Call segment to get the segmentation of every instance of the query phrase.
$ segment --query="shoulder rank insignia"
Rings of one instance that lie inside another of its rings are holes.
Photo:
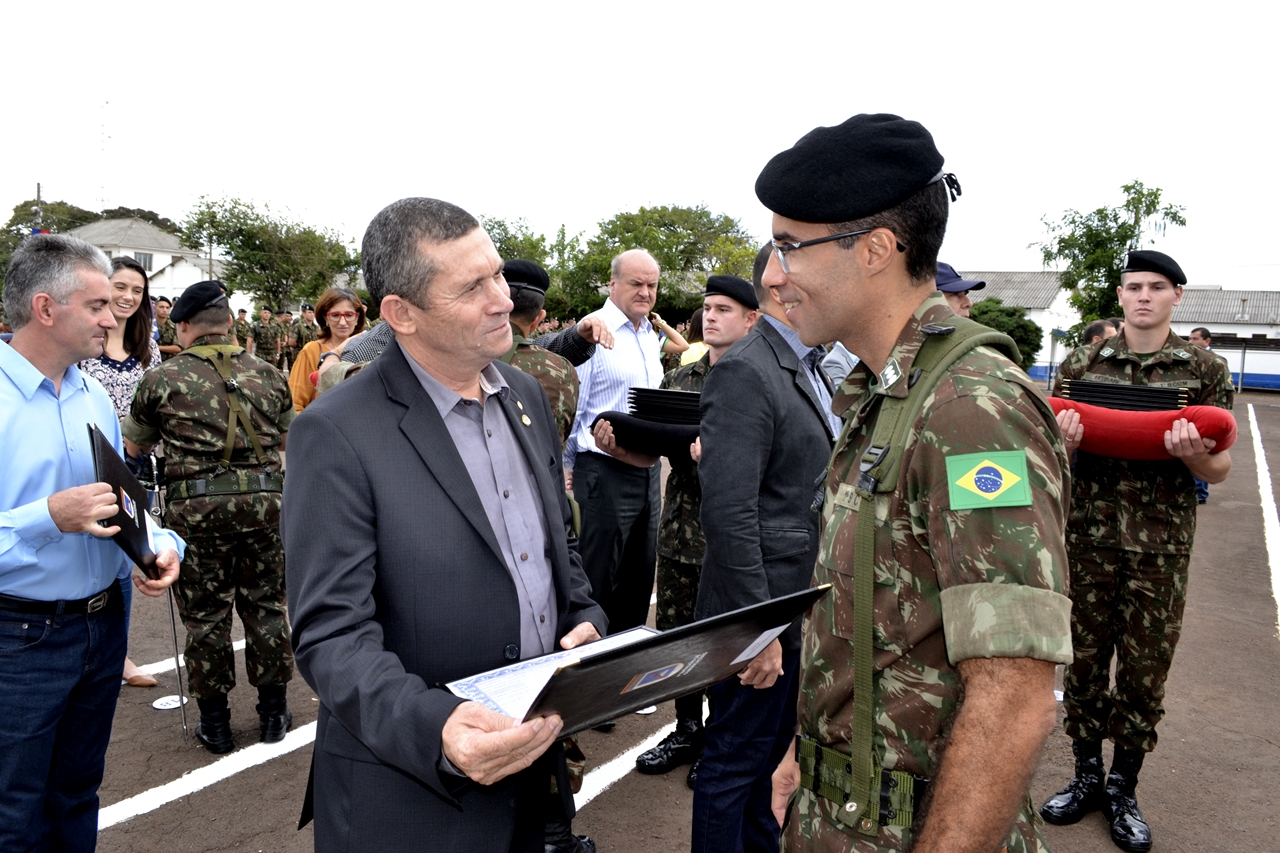
[[[1026,506],[1032,503],[1028,477],[1025,451],[1002,451],[996,452],[948,456],[946,460],[950,506],[951,510],[967,510],[984,508]]]
[[[1115,353],[1115,350],[1111,347],[1106,347],[1100,351],[1099,355],[1105,358],[1109,357]]]
[[[1183,349],[1173,350],[1173,355],[1179,358],[1188,359],[1192,358],[1192,354]]]
[[[892,387],[903,376],[899,364],[895,358],[890,358],[881,372],[879,377],[881,385],[886,389]]]

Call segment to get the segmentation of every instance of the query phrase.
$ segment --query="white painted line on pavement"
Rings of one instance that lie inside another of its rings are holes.
[[[1272,481],[1253,404],[1248,404],[1248,410],[1257,470],[1258,481],[1264,525],[1264,534],[1271,576],[1273,599],[1280,607],[1280,520],[1274,495]],[[1280,616],[1278,616],[1277,629],[1280,633]]]
[[[144,665],[138,668],[143,672],[153,675],[173,671],[175,668],[175,659],[171,657],[164,660],[154,663]],[[238,640],[233,643],[233,651],[239,651],[244,649],[246,645],[246,640]],[[179,657],[185,667],[185,655],[179,655]]]
[[[656,746],[662,739],[675,730],[675,723],[671,723],[656,732],[646,739],[625,752],[595,769],[585,774],[581,791],[574,796],[577,809],[581,809],[595,798],[635,769],[635,760],[642,753]]]
[[[306,746],[314,741],[317,723],[312,722],[288,733],[283,741],[275,744],[255,744],[236,751],[206,766],[191,771],[177,779],[99,810],[98,831],[157,809],[166,804],[194,793],[243,771]]]

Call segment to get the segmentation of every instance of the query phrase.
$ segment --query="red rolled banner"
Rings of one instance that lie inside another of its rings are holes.
[[[1165,448],[1164,435],[1177,419],[1185,419],[1195,425],[1201,437],[1214,440],[1216,444],[1211,453],[1218,453],[1231,447],[1237,439],[1237,424],[1231,412],[1214,406],[1193,405],[1179,410],[1153,411],[1131,411],[1105,408],[1051,396],[1049,400],[1056,414],[1069,409],[1079,412],[1084,431],[1080,449],[1093,454],[1125,459],[1158,461],[1172,458]]]

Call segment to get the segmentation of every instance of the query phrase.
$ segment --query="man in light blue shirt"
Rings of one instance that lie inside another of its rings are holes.
[[[564,451],[564,467],[571,472],[573,494],[583,513],[579,546],[594,600],[604,609],[613,632],[645,624],[656,571],[658,522],[661,514],[659,466],[643,467],[632,465],[601,452],[592,430],[595,419],[606,411],[628,412],[627,393],[631,387],[657,388],[663,377],[659,340],[648,318],[654,307],[661,270],[653,257],[642,249],[632,249],[613,258],[608,300],[596,314],[613,333],[614,346],[577,367],[580,385],[576,418]]]
[[[117,514],[116,496],[109,485],[95,481],[88,426],[95,423],[121,451],[120,429],[111,400],[99,383],[79,371],[75,362],[101,355],[106,332],[117,325],[108,308],[110,264],[101,251],[80,240],[58,234],[28,237],[15,254],[5,277],[4,308],[15,329],[11,344],[0,347],[0,537],[0,850],[92,851],[96,845],[98,795],[125,654],[132,563],[109,537],[120,529],[99,524]],[[133,579],[143,594],[157,596],[177,578],[184,542],[162,529],[155,536],[160,580]]]

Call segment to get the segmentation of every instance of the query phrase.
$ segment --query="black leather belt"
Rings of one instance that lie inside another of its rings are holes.
[[[113,581],[110,586],[97,594],[86,599],[61,601],[44,601],[27,599],[0,594],[0,610],[39,615],[94,613],[104,609],[111,600],[117,587],[117,583]]]

